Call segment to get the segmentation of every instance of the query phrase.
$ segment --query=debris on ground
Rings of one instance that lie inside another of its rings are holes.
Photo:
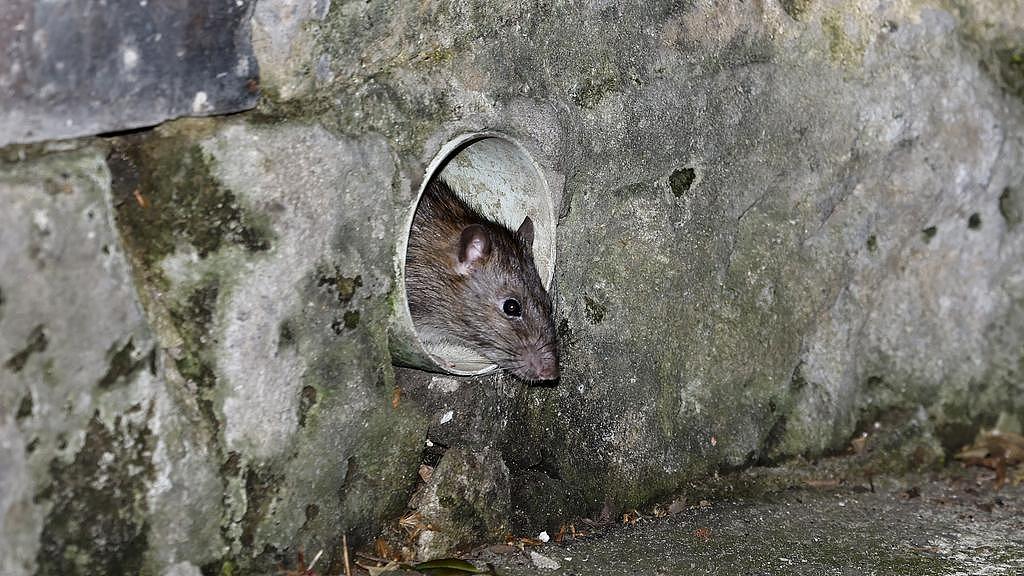
[[[1024,470],[1016,470],[1010,475],[1009,471],[1024,464],[1024,436],[1014,433],[995,430],[981,432],[974,443],[962,449],[955,457],[968,466],[980,466],[996,471],[995,488],[1000,489],[1009,478],[1015,485],[1024,480]]]
[[[370,576],[380,576],[391,572],[406,571],[411,571],[428,576],[460,576],[484,574],[496,575],[494,567],[488,563],[485,568],[480,568],[470,562],[456,558],[448,558],[438,559],[412,564],[402,563],[393,560],[384,563],[383,559],[372,559],[379,565],[373,566],[368,564],[357,562],[357,566],[367,571]],[[367,558],[366,554],[360,556]]]

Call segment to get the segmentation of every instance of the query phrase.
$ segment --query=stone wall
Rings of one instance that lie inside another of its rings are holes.
[[[0,574],[266,574],[323,548],[325,567],[338,566],[341,535],[358,548],[381,537],[425,556],[446,554],[477,541],[549,529],[577,515],[613,514],[691,488],[716,471],[844,450],[853,435],[885,429],[893,440],[877,446],[895,466],[933,464],[1000,418],[1011,426],[1024,416],[1024,10],[1013,0],[900,2],[795,0],[737,3],[437,3],[264,0],[222,9],[181,1],[172,13],[144,3],[116,15],[98,3],[15,4],[1,16],[0,47],[13,58],[0,83],[0,326]],[[561,381],[554,387],[528,387],[505,375],[462,379],[391,367],[388,349],[396,229],[436,151],[454,135],[482,129],[503,131],[523,143],[558,189],[560,207],[555,297],[563,361]],[[83,21],[73,46],[50,40]]]

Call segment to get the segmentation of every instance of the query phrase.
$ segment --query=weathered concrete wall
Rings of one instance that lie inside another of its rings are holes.
[[[661,497],[715,470],[843,449],[852,435],[879,422],[900,440],[886,447],[894,462],[928,464],[999,418],[1024,420],[1024,14],[1016,2],[806,2],[621,6],[288,2],[266,0],[253,9],[252,37],[265,97],[254,112],[227,119],[183,120],[127,136],[1,149],[0,191],[10,207],[0,215],[0,471],[0,572],[14,574],[119,571],[219,574],[224,569],[265,571],[321,549],[336,563],[339,536],[363,546],[381,534],[424,555],[441,554],[478,539],[550,528],[575,515],[615,511]],[[386,333],[395,228],[433,154],[453,134],[484,128],[504,131],[524,143],[561,191],[555,300],[564,366],[559,386],[531,389],[504,376],[457,380],[389,366]]]

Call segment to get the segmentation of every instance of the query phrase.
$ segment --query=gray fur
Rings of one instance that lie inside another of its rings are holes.
[[[406,280],[409,306],[415,326],[423,338],[454,341],[473,349],[499,366],[527,380],[555,379],[558,375],[558,352],[550,299],[542,284],[532,257],[532,248],[524,236],[475,212],[442,181],[435,178],[426,188],[414,217],[409,240],[406,264]],[[459,273],[459,248],[462,231],[473,224],[484,227],[489,238],[490,251],[463,274]],[[522,314],[520,318],[509,317],[501,310],[504,300],[511,297],[521,302]]]

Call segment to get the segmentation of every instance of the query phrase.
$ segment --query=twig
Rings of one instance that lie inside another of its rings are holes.
[[[351,570],[347,540],[347,535],[343,533],[342,537],[343,545],[343,556],[345,571],[345,576],[351,576]]]
[[[353,555],[360,557],[376,562],[380,563],[385,564],[389,562],[387,559],[371,555],[367,553],[357,551]]]
[[[315,556],[312,561],[306,569],[305,573],[309,574],[313,574],[313,569],[317,562],[323,554],[323,549],[321,549]]]

